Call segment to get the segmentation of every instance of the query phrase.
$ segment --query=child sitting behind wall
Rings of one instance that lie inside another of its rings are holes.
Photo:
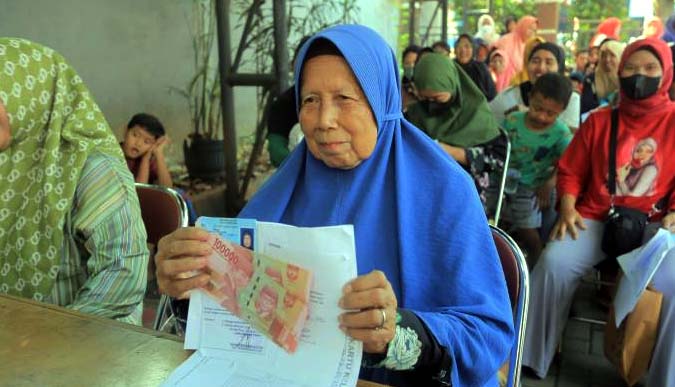
[[[566,109],[572,90],[570,81],[558,73],[548,73],[539,77],[534,84],[529,97],[530,103],[528,112],[514,112],[504,120],[503,125],[508,133],[512,146],[509,168],[511,175],[521,175],[515,194],[507,195],[503,211],[504,219],[511,227],[514,237],[527,252],[529,266],[533,267],[542,250],[542,242],[537,228],[541,227],[542,215],[541,210],[553,205],[552,198],[555,185],[555,166],[572,138],[571,130],[557,117]],[[513,174],[513,170],[519,171]]]
[[[158,119],[150,114],[142,113],[138,113],[132,117],[127,126],[123,142],[120,144],[123,150],[127,164],[133,175],[137,183],[155,184],[172,188],[173,184],[164,156],[164,148],[168,144],[169,140],[165,133],[164,127]]]

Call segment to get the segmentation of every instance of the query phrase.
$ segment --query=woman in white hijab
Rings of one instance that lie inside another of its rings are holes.
[[[475,38],[479,38],[484,40],[490,46],[499,38],[499,34],[496,32],[495,23],[492,17],[487,14],[483,14],[479,19],[477,25],[477,33],[475,34]]]

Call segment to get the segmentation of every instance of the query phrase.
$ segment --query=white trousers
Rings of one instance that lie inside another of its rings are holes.
[[[600,246],[604,223],[584,218],[587,230],[580,230],[577,240],[573,240],[567,235],[563,241],[549,241],[530,277],[530,301],[523,359],[523,365],[530,367],[540,378],[545,378],[560,341],[569,313],[575,291],[582,277],[604,258]],[[664,294],[660,320],[659,331],[647,381],[647,387],[675,387],[675,254],[670,254],[663,261],[653,279],[654,287]],[[650,237],[655,233],[659,224],[649,224],[646,236]]]

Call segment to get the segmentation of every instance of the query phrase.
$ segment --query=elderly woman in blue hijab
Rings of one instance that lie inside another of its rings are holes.
[[[302,48],[296,67],[296,80],[300,123],[306,138],[241,212],[239,216],[306,227],[353,224],[359,276],[345,285],[340,303],[344,312],[336,323],[350,337],[363,342],[364,354],[360,378],[396,386],[444,385],[467,386],[495,385],[497,371],[513,344],[512,316],[503,274],[479,199],[468,175],[429,138],[402,117],[396,57],[381,37],[365,26],[335,26],[316,34]],[[203,257],[208,251],[203,230],[189,229],[178,230],[160,242],[157,257],[159,287],[171,296],[180,296],[189,290],[206,284],[208,276],[202,273],[184,280],[186,272],[204,269]]]

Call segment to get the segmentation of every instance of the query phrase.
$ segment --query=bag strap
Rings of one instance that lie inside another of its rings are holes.
[[[611,198],[611,205],[613,208],[614,197],[616,189],[616,152],[618,132],[618,109],[613,108],[611,114],[611,126],[609,142],[608,167],[608,178],[607,185]]]

